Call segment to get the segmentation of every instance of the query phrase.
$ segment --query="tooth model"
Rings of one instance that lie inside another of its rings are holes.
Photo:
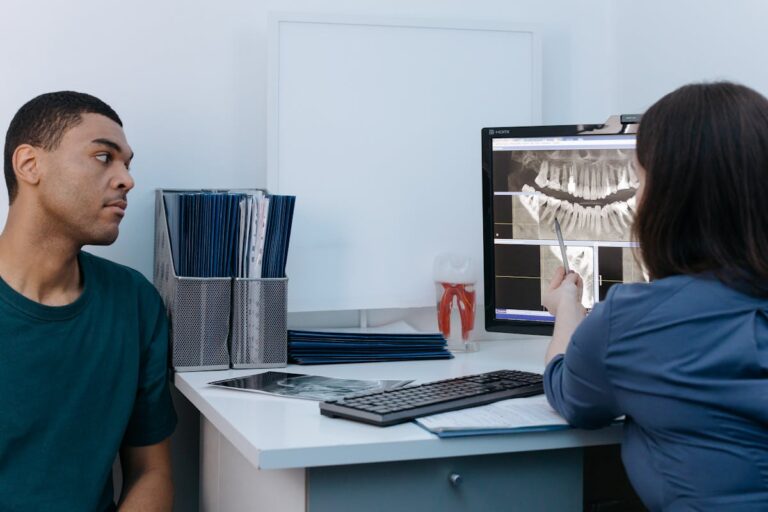
[[[462,340],[467,341],[474,326],[476,295],[475,285],[476,277],[476,271],[474,263],[471,258],[455,254],[441,254],[435,258],[433,266],[433,274],[435,282],[439,284],[443,291],[438,306],[438,325],[441,332],[447,339],[450,335],[451,325],[451,311],[455,302],[460,314]]]

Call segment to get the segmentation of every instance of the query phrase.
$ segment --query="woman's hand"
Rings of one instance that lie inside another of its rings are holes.
[[[585,309],[581,303],[583,288],[583,280],[577,273],[573,272],[566,274],[563,267],[559,267],[551,281],[548,291],[544,294],[542,303],[551,314],[556,317],[552,338],[545,357],[545,364],[557,355],[564,353],[573,334],[585,315]]]
[[[558,267],[557,271],[550,282],[549,288],[542,298],[542,305],[556,318],[558,309],[563,305],[570,308],[577,305],[581,305],[581,300],[583,292],[583,281],[579,274],[572,271],[566,274],[563,267]]]

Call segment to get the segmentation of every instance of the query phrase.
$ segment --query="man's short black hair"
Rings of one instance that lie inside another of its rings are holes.
[[[70,91],[60,91],[40,95],[34,98],[21,107],[12,120],[6,135],[4,154],[4,171],[10,204],[16,198],[18,186],[13,167],[13,154],[18,146],[26,144],[52,151],[57,148],[64,134],[82,121],[81,115],[89,113],[101,114],[122,126],[122,122],[116,112],[102,100],[88,94]]]

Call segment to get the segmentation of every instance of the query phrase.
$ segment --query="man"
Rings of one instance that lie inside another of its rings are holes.
[[[111,467],[119,450],[123,471],[123,490],[119,502],[120,510],[171,510],[172,490],[168,439],[176,424],[167,382],[167,321],[161,299],[150,283],[136,271],[80,251],[84,245],[108,245],[115,241],[127,204],[127,194],[135,184],[128,170],[133,154],[127,142],[120,118],[107,104],[92,96],[71,91],[40,95],[23,106],[12,120],[6,136],[4,168],[10,203],[7,221],[0,238],[0,511],[114,511]]]

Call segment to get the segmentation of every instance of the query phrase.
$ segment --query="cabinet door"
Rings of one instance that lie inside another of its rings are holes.
[[[383,512],[523,511],[527,512],[546,511],[580,511],[582,507],[582,449],[567,449],[425,460],[313,468],[307,469],[307,512],[341,512],[348,511]]]

